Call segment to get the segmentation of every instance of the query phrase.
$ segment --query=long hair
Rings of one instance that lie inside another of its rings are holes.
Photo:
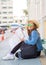
[[[30,34],[33,30],[37,30],[37,26],[33,23],[34,24],[34,28],[32,30],[28,30],[28,26],[27,25],[27,30],[29,36]]]
[[[39,23],[36,20],[30,20],[28,22],[30,24],[30,22],[33,22],[34,25],[34,28],[32,30],[28,30],[28,26],[27,26],[27,31],[29,36],[32,31],[35,30],[39,33],[37,29],[39,27]],[[34,23],[34,22],[36,22]],[[35,24],[35,23],[37,23]]]
[[[30,29],[29,31],[27,26],[27,32],[29,36],[31,32],[31,31]]]

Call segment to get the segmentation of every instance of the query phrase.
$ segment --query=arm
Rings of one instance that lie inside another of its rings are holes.
[[[25,43],[31,45],[35,45],[39,36],[40,35],[36,32],[38,31],[32,31],[31,36],[31,40],[29,39],[24,41]]]

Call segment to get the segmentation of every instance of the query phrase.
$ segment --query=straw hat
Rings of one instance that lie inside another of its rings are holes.
[[[28,23],[33,22],[37,27],[38,29],[39,27],[39,22],[36,20],[29,20]]]

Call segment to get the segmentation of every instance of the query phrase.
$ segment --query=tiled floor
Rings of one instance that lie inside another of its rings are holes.
[[[10,47],[8,43],[8,40],[3,41],[5,42],[0,42],[0,65],[41,65],[39,58],[33,59],[23,60],[15,58],[15,60],[9,60],[7,61],[5,60],[6,61],[2,60],[2,57],[6,55],[10,50]]]

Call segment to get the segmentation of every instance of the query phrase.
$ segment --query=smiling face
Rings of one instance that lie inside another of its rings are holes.
[[[35,26],[33,22],[29,22],[28,26],[28,30],[32,30],[36,27]]]

